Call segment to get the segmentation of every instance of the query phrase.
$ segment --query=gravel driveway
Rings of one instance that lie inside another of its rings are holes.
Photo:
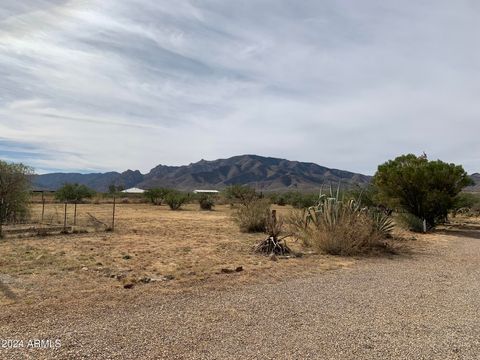
[[[438,236],[438,243],[432,244],[431,249],[408,256],[364,260],[350,268],[326,272],[309,278],[289,280],[276,284],[242,286],[237,289],[154,297],[148,296],[135,303],[115,304],[101,311],[93,308],[82,317],[59,314],[39,314],[36,319],[23,320],[19,319],[0,326],[0,338],[61,338],[62,346],[56,350],[0,350],[0,359],[35,358],[86,359],[351,359],[480,359],[480,240],[477,233],[472,232],[470,238],[462,234]]]

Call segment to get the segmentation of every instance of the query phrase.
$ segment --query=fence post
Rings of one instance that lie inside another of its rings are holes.
[[[277,226],[276,225],[277,219],[276,214],[276,210],[272,210],[271,212],[272,222],[273,227]]]
[[[1,198],[0,203],[0,238],[4,237],[3,236],[3,208],[4,200],[5,199]]]
[[[63,225],[64,229],[63,228],[64,232],[66,232],[67,220],[67,202],[65,202],[64,209],[64,227]]]
[[[423,232],[426,233],[427,231],[427,226],[426,219],[424,219],[423,222]]]
[[[112,218],[112,227],[111,225],[112,231],[114,231],[115,225],[115,216],[116,202],[116,198],[114,195],[113,199],[113,203]]]
[[[76,226],[77,214],[77,202],[75,202],[74,205],[74,220],[73,225]]]
[[[42,210],[41,219],[41,223],[43,223],[44,219],[45,204],[44,191],[42,191]]]

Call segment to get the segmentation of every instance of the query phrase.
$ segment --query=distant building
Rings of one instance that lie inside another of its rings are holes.
[[[220,192],[217,190],[194,190],[193,193],[198,194],[217,194]]]
[[[139,188],[133,187],[134,188],[130,188],[122,191],[122,193],[141,194],[145,192],[145,190]]]

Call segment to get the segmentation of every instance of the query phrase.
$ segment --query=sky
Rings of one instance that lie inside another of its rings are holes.
[[[313,162],[326,166],[373,175],[379,163],[405,153],[426,154],[431,158],[462,164],[468,172],[480,172],[480,2],[473,0],[249,0],[237,1],[215,0],[2,0],[0,6],[0,159],[32,165],[38,173],[57,171],[89,172],[136,169],[146,172],[158,164],[179,165],[243,154],[253,154]]]

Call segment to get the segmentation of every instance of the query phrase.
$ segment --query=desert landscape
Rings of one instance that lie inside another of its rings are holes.
[[[62,339],[60,348],[30,349],[27,353],[14,349],[2,349],[4,358],[19,359],[29,354],[37,358],[109,358],[114,354],[123,358],[183,358],[254,357],[259,348],[265,349],[264,358],[274,358],[283,352],[288,357],[308,357],[321,351],[331,358],[390,355],[399,358],[423,357],[433,350],[446,358],[465,358],[476,353],[478,348],[464,338],[445,340],[446,333],[460,326],[466,336],[465,326],[471,326],[470,338],[478,330],[469,314],[478,310],[478,303],[457,301],[442,315],[428,312],[435,302],[445,307],[451,296],[456,297],[461,285],[466,300],[478,295],[480,288],[474,279],[478,274],[480,221],[476,218],[458,217],[448,226],[441,227],[433,234],[416,234],[396,229],[395,252],[356,257],[331,256],[312,251],[293,239],[287,241],[297,255],[270,257],[252,253],[252,248],[263,235],[241,233],[231,217],[231,205],[219,205],[215,211],[201,211],[195,203],[179,211],[170,211],[167,206],[134,203],[117,205],[117,226],[114,232],[97,231],[68,234],[10,236],[0,241],[1,263],[1,317],[0,334],[15,338]],[[345,326],[352,335],[347,340],[328,331],[309,341],[307,327],[323,328],[331,322],[338,322],[332,329],[339,332]],[[108,212],[112,204],[80,204],[78,214]],[[406,348],[395,345],[395,353],[384,352],[387,341],[402,342],[415,334],[416,340]],[[274,349],[259,343],[274,341],[275,335],[284,339]],[[296,210],[288,206],[276,207],[278,213],[285,216]],[[354,301],[348,317],[338,307],[347,305],[346,301]],[[222,338],[231,330],[235,333],[229,345],[222,342]],[[369,311],[375,311],[377,324],[373,325],[368,317]],[[34,204],[33,211],[41,212],[40,204]],[[256,340],[250,338],[248,328],[252,331]],[[307,340],[299,342],[299,336],[307,336]],[[450,324],[435,330],[443,322]],[[245,348],[241,339],[249,339]]]
[[[0,359],[123,360],[177,359],[480,360],[480,103],[477,96],[480,82],[480,3],[473,1],[424,0],[420,1],[251,0],[233,1],[207,0],[0,0]]]

